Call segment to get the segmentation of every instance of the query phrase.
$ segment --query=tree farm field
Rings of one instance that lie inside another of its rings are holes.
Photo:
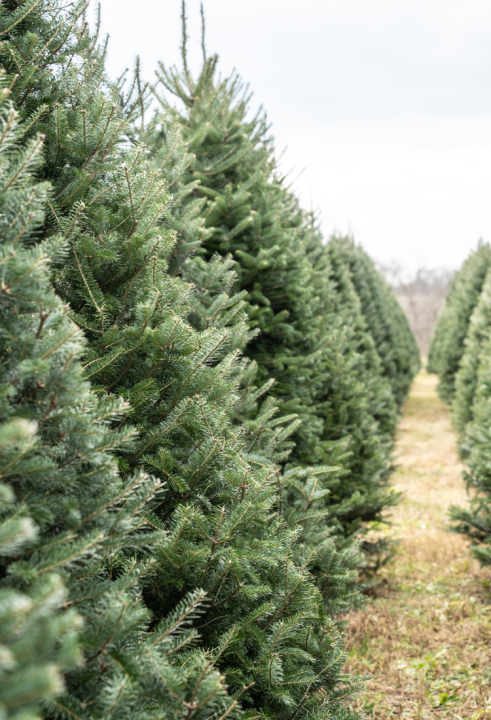
[[[466,492],[448,410],[436,394],[437,377],[423,371],[416,378],[398,429],[395,460],[398,467],[393,477],[395,488],[404,491],[405,497],[392,514],[390,531],[400,542],[396,556],[381,572],[381,580],[365,610],[349,617],[348,654],[347,671],[370,674],[366,692],[356,703],[356,708],[379,720],[396,717],[417,718],[454,718],[462,720],[491,720],[491,665],[489,658],[491,643],[491,570],[482,568],[470,554],[466,538],[447,531],[447,507],[466,503]]]

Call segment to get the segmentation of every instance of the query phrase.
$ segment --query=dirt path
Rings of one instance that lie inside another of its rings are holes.
[[[416,379],[400,425],[396,453],[399,468],[394,477],[394,485],[406,493],[405,500],[394,510],[392,533],[401,540],[397,556],[382,572],[383,584],[365,611],[350,617],[350,654],[348,664],[350,670],[373,675],[366,692],[357,705],[371,717],[381,720],[394,717],[417,718],[455,718],[459,720],[491,720],[491,572],[480,568],[468,553],[466,540],[445,530],[447,508],[452,504],[465,504],[466,496],[448,410],[436,395],[436,377],[421,373]]]

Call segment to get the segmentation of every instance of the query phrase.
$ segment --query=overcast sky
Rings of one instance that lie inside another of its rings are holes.
[[[253,106],[263,105],[268,113],[278,152],[287,147],[283,165],[294,168],[295,185],[304,205],[319,211],[324,233],[352,232],[376,260],[383,263],[394,261],[404,267],[458,267],[480,237],[491,241],[491,0],[204,0],[207,29],[207,51],[220,54],[222,72],[227,74],[234,66],[253,91]],[[169,65],[179,61],[180,29],[180,0],[101,0],[103,31],[110,34],[108,71],[115,77],[140,54],[146,78],[153,81],[158,59]],[[188,0],[191,60],[197,71],[200,63],[200,31],[199,0]]]

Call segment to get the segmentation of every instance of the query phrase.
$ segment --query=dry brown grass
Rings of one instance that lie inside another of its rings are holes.
[[[401,541],[397,555],[389,566],[382,571],[382,584],[366,610],[350,617],[348,670],[371,675],[366,694],[357,702],[357,707],[378,720],[397,717],[414,718],[453,718],[464,720],[491,720],[491,571],[480,568],[470,555],[464,538],[445,530],[447,507],[452,504],[465,504],[466,496],[448,410],[436,397],[436,377],[421,373],[417,378],[407,404],[399,430],[396,455],[399,466],[394,478],[397,488],[406,492],[405,498],[392,514],[392,531]]]

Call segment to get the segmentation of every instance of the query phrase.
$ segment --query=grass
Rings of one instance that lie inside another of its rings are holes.
[[[406,493],[404,501],[393,511],[391,532],[400,539],[399,549],[391,564],[381,571],[382,581],[367,609],[349,617],[348,671],[371,674],[366,693],[357,701],[356,708],[365,711],[372,719],[403,718],[455,718],[459,720],[491,720],[491,571],[480,567],[470,554],[465,537],[448,532],[446,525],[449,504],[466,504],[466,494],[448,410],[436,395],[436,378],[423,372],[416,379],[400,424],[396,449],[397,470],[394,476],[394,485]]]

